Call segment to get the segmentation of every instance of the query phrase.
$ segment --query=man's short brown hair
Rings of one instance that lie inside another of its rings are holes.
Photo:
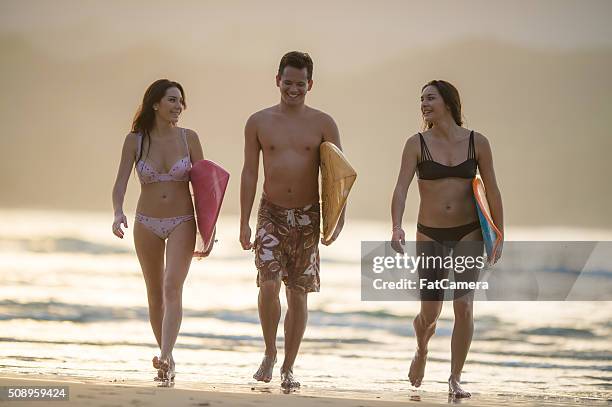
[[[296,51],[292,51],[287,53],[282,57],[279,65],[278,76],[281,76],[286,66],[290,66],[299,69],[307,68],[307,79],[312,81],[313,67],[313,62],[311,58],[307,53]]]

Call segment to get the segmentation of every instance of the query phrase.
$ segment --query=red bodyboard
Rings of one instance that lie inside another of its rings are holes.
[[[205,249],[207,249],[211,243],[214,234],[216,222],[218,218],[230,175],[227,171],[217,164],[209,160],[201,160],[194,163],[190,173],[190,180],[192,185],[197,224],[203,243]]]

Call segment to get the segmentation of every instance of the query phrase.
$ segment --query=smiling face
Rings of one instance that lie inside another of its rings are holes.
[[[312,80],[308,80],[308,72],[306,67],[301,69],[291,66],[286,66],[283,70],[282,75],[277,75],[276,80],[277,86],[279,87],[282,101],[286,104],[292,106],[304,105],[306,93],[312,88]]]
[[[169,87],[162,98],[158,103],[153,104],[153,108],[157,117],[161,120],[176,123],[184,107],[184,102],[182,92],[176,87]]]
[[[434,123],[451,113],[444,100],[435,86],[429,85],[423,89],[421,97],[421,111],[424,120],[429,123]]]

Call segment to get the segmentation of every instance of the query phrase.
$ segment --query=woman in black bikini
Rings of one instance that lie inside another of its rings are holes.
[[[407,192],[415,173],[417,173],[420,198],[416,239],[417,254],[444,256],[452,252],[452,256],[465,255],[477,256],[482,254],[482,238],[471,183],[479,168],[494,222],[503,234],[503,212],[501,195],[496,182],[490,145],[486,137],[479,133],[463,128],[460,99],[457,89],[446,81],[434,80],[422,87],[421,108],[426,130],[409,138],[404,147],[400,172],[392,200],[392,218],[393,224],[392,245],[398,252],[403,250],[400,245],[405,243],[405,233],[401,226]],[[455,290],[453,303],[455,320],[451,344],[451,372],[448,381],[450,394],[456,397],[470,397],[470,393],[461,388],[460,376],[471,342],[473,331],[473,290]],[[421,290],[421,309],[413,323],[417,340],[417,349],[410,368],[409,378],[412,385],[419,387],[423,379],[426,361],[428,341],[435,332],[436,323],[442,309],[444,294],[443,290]],[[448,271],[443,269],[421,269],[418,278],[436,279],[447,278]],[[455,281],[477,281],[479,269],[473,268],[461,273],[453,272]]]

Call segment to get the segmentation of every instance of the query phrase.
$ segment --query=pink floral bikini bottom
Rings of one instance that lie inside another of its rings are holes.
[[[185,215],[167,218],[160,218],[150,217],[137,213],[136,214],[136,221],[140,223],[160,238],[164,240],[167,239],[174,229],[179,225],[184,222],[194,219],[194,215]]]

